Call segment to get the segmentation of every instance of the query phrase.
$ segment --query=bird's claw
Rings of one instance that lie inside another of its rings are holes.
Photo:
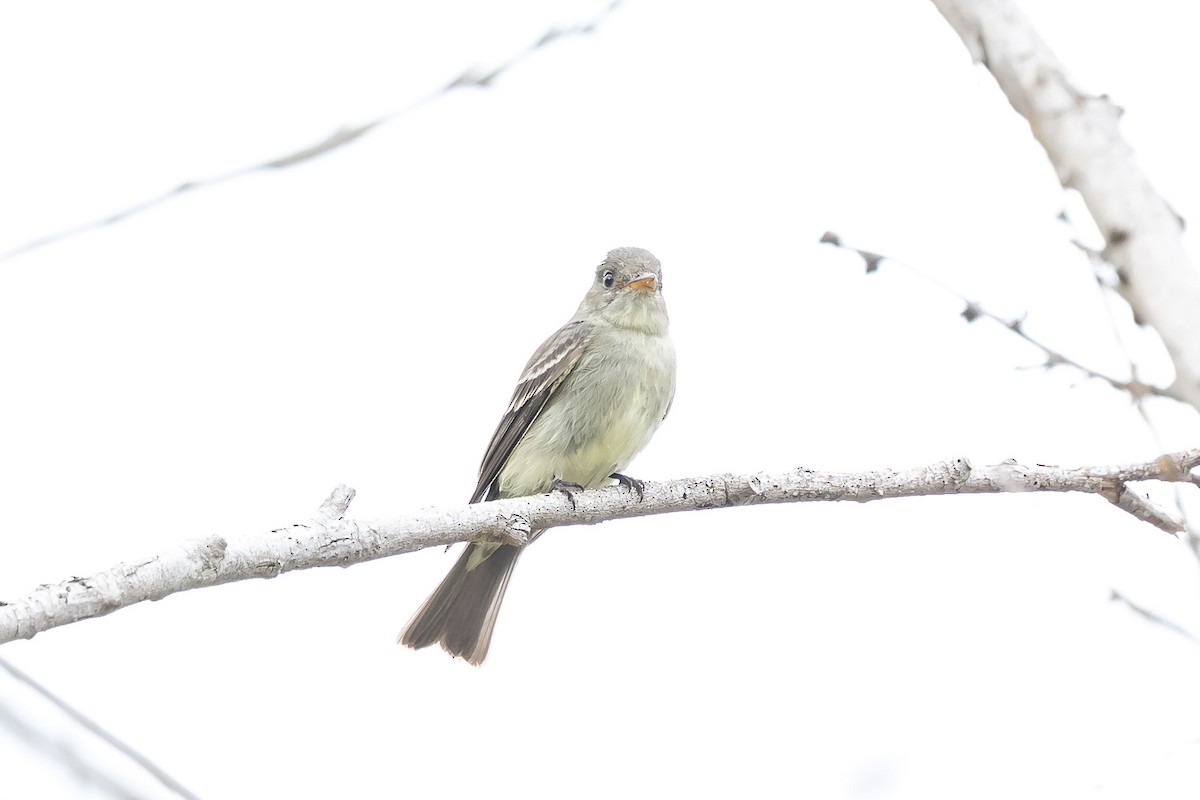
[[[574,495],[576,491],[581,491],[585,488],[578,483],[564,481],[556,478],[553,483],[551,488],[551,492],[561,492],[566,496],[570,503],[572,510],[576,510],[576,504]]]
[[[609,477],[618,481],[619,484],[627,487],[633,492],[637,494],[639,501],[643,500],[644,492],[644,481],[619,473],[612,473]]]

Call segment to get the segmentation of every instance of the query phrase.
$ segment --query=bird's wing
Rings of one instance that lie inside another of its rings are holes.
[[[481,464],[478,482],[470,503],[495,499],[498,495],[498,476],[514,450],[560,384],[577,364],[591,337],[592,329],[590,323],[577,319],[563,326],[537,349],[527,364],[519,380],[509,405],[488,446]]]

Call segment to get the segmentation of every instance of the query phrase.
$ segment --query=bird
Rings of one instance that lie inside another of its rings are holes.
[[[520,376],[510,402],[485,451],[471,503],[586,488],[608,485],[614,479],[641,493],[642,483],[621,473],[646,445],[668,414],[675,395],[676,360],[663,293],[661,262],[645,248],[621,247],[607,252],[575,314],[536,349]],[[486,659],[502,600],[523,546],[475,541],[469,543],[447,575],[409,621],[397,641],[415,650],[439,643],[447,653],[478,666]],[[527,539],[530,544],[545,530],[534,530]]]

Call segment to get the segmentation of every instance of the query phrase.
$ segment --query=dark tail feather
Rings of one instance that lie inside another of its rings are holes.
[[[417,650],[438,643],[451,655],[461,657],[474,665],[480,665],[486,656],[504,593],[521,548],[503,545],[471,570],[467,569],[468,560],[479,544],[470,544],[438,587],[412,617],[401,634],[398,642]]]

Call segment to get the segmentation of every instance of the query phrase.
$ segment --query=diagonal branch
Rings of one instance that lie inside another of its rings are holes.
[[[158,600],[178,592],[253,578],[269,578],[294,570],[326,566],[344,566],[430,547],[483,539],[523,545],[531,530],[598,523],[609,520],[747,505],[823,501],[867,501],[900,497],[1039,491],[1097,493],[1120,508],[1173,534],[1182,529],[1177,520],[1127,488],[1130,481],[1193,482],[1192,472],[1200,463],[1199,447],[1133,465],[1068,468],[1044,465],[1024,466],[1011,462],[975,468],[963,457],[903,471],[882,470],[859,473],[824,473],[801,467],[781,473],[727,474],[645,483],[640,498],[626,487],[614,486],[575,493],[572,501],[559,493],[494,501],[448,509],[427,509],[406,516],[376,521],[358,521],[344,517],[355,491],[340,485],[308,521],[254,536],[204,538],[180,544],[148,559],[123,563],[95,575],[41,586],[25,597],[0,605],[0,643],[28,637],[55,627],[106,614],[145,600]]]
[[[891,257],[848,245],[834,231],[825,231],[819,242],[856,253],[863,260],[868,274],[877,272],[884,261],[903,267],[960,300],[965,306],[959,315],[969,324],[981,319],[992,321],[1041,351],[1045,357],[1041,366],[1048,370],[1061,366],[1066,366],[1076,369],[1086,377],[1107,383],[1116,390],[1128,393],[1141,411],[1143,400],[1149,396],[1167,397],[1186,402],[1168,391],[1146,383],[1139,379],[1136,364],[1130,363],[1131,379],[1122,380],[1091,368],[1053,348],[1028,333],[1024,323],[1024,316],[1014,319],[1007,319],[987,309],[983,305],[913,266]]]
[[[1200,638],[1187,629],[1171,620],[1152,611],[1134,602],[1116,589],[1112,589],[1110,595],[1110,601],[1122,603],[1135,613],[1147,621],[1160,626],[1196,644],[1200,644]]]
[[[591,33],[621,4],[622,0],[612,0],[595,17],[575,25],[549,28],[542,36],[495,67],[484,70],[471,68],[445,85],[395,110],[362,124],[342,126],[320,141],[264,162],[239,168],[214,176],[186,181],[171,189],[95,220],[47,234],[25,242],[0,255],[0,263],[34,250],[96,229],[115,224],[191,192],[214,187],[255,173],[284,169],[317,158],[351,143],[374,129],[394,121],[428,103],[461,88],[490,88],[501,75],[549,44],[563,38]]]
[[[4,659],[0,659],[0,668],[58,709],[75,723],[131,760],[156,779],[165,787],[186,800],[199,800],[198,797],[147,757],[63,700],[33,678]],[[72,769],[88,773],[87,765],[71,746],[60,746],[63,760],[70,760]],[[89,774],[89,778],[99,777]]]
[[[1160,334],[1174,363],[1177,379],[1166,392],[1200,410],[1200,336],[1196,335],[1194,320],[1200,304],[1200,273],[1189,259],[1182,240],[1183,221],[1156,192],[1134,162],[1132,150],[1117,128],[1121,110],[1107,97],[1082,94],[1067,78],[1065,69],[1012,0],[932,0],[942,15],[960,36],[975,62],[985,64],[1012,105],[1029,123],[1033,135],[1043,147],[1064,188],[1077,189],[1105,239],[1104,258],[1115,266],[1119,277],[1118,290],[1132,308],[1135,318],[1152,326]]]

